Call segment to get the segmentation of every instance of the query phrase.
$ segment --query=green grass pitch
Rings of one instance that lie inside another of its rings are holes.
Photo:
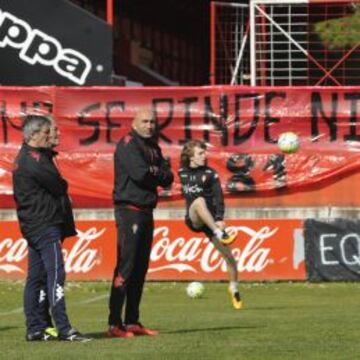
[[[142,320],[145,325],[160,330],[160,335],[156,337],[139,337],[128,339],[108,339],[104,335],[106,329],[109,282],[76,282],[68,283],[66,290],[68,312],[73,325],[81,331],[94,337],[94,341],[85,344],[53,342],[41,343],[27,343],[24,339],[24,319],[22,309],[23,282],[0,281],[0,360],[36,360],[34,359],[65,360],[99,359],[104,360],[138,360],[168,360],[187,359],[191,360],[284,359],[356,359],[360,357],[360,314],[359,309],[360,283],[327,283],[319,284],[297,283],[243,283],[240,288],[244,301],[244,309],[237,311],[232,309],[228,296],[225,283],[205,283],[205,293],[203,299],[191,299],[186,296],[185,290],[187,283],[146,283],[142,306]]]

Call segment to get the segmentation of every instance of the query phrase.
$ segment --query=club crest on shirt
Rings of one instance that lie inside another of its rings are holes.
[[[40,158],[40,154],[37,152],[33,151],[29,151],[29,155],[38,162],[39,162]]]

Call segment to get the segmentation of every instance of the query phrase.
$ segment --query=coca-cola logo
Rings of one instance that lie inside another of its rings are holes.
[[[100,260],[98,254],[100,248],[93,243],[105,233],[106,229],[104,228],[97,230],[95,226],[84,231],[77,230],[77,238],[73,246],[68,250],[63,248],[65,271],[68,273],[89,273],[95,266],[100,264]],[[24,273],[22,261],[27,257],[28,252],[28,248],[26,240],[22,238],[15,240],[11,238],[6,238],[2,241],[0,241],[0,270],[9,273],[17,272]]]
[[[167,226],[162,226],[155,229],[155,243],[151,252],[151,266],[148,272],[155,272],[172,269],[180,272],[189,271],[195,273],[202,271],[206,273],[211,273],[219,269],[223,272],[226,272],[226,262],[207,237],[192,237],[188,239],[181,237],[173,239],[170,234],[170,228]],[[266,240],[275,235],[279,228],[270,229],[267,225],[257,230],[244,226],[233,226],[228,228],[229,231],[237,231],[238,235],[237,246],[232,247],[232,252],[237,263],[238,271],[254,272],[257,273],[265,269],[273,260],[270,256],[271,248],[265,245]],[[164,265],[156,266],[160,262],[166,263]],[[195,268],[195,264],[199,264],[199,269]]]
[[[65,271],[68,273],[87,273],[91,271],[98,263],[99,265],[101,261],[98,256],[99,247],[92,243],[98,239],[105,233],[106,229],[104,228],[98,231],[95,226],[85,231],[77,230],[77,240],[70,250],[63,249],[64,260],[65,264]],[[95,245],[95,247],[91,247],[91,245]]]
[[[23,269],[18,265],[27,255],[27,244],[26,240],[21,238],[17,240],[14,240],[10,238],[7,238],[0,242],[0,271],[4,271],[7,273],[17,272],[24,273]]]

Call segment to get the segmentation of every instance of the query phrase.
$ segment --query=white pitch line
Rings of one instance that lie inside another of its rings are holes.
[[[109,297],[109,294],[104,294],[93,298],[87,299],[76,303],[76,305],[79,305],[92,303]]]
[[[76,302],[71,302],[68,304],[73,305],[80,305],[93,303],[103,299],[108,298],[109,295],[108,294],[104,294],[95,297],[80,301]],[[0,312],[0,316],[6,316],[21,313],[23,312],[23,307],[21,307],[9,311],[7,312]]]
[[[22,312],[23,312],[23,307],[19,307],[21,308],[17,308],[7,312],[2,312],[1,311],[0,316],[5,316],[15,314]]]

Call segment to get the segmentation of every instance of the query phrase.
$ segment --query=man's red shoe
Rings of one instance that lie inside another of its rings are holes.
[[[126,330],[132,333],[136,336],[155,336],[159,334],[159,332],[155,330],[150,329],[145,327],[140,323],[136,323],[138,324],[131,324],[126,326]]]
[[[109,328],[107,332],[107,336],[110,337],[117,337],[126,338],[133,337],[134,335],[133,333],[124,328],[121,328],[117,326],[109,326]]]

